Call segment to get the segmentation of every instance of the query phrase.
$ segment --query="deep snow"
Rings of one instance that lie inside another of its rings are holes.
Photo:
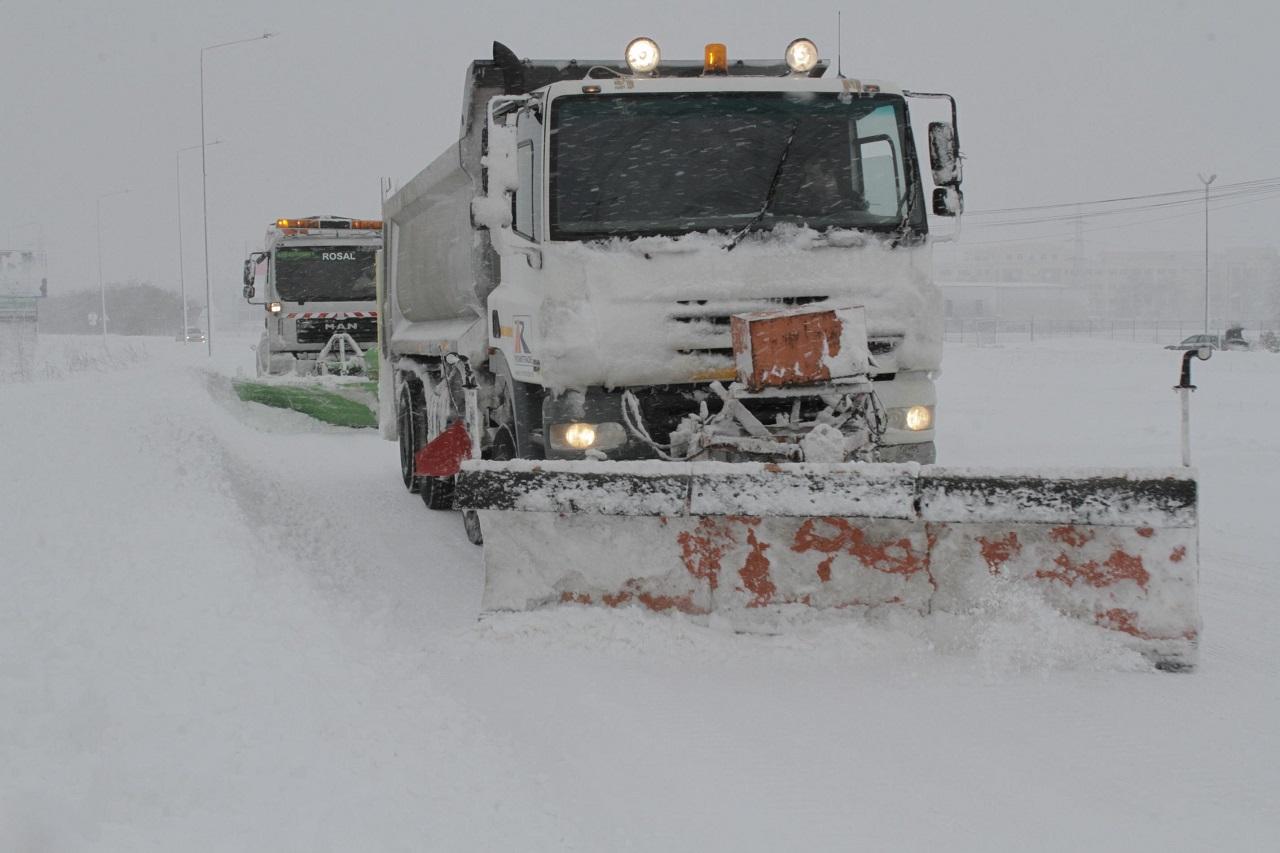
[[[225,376],[253,368],[248,339],[219,339],[212,367],[202,346],[112,338],[109,357],[98,340],[44,337],[34,380],[0,385],[0,850],[346,850],[1205,849],[1280,848],[1280,681],[1275,506],[1280,480],[1280,356],[1225,352],[1196,367],[1192,450],[1202,474],[1201,667],[1194,675],[1157,674],[1108,636],[1011,595],[977,616],[815,622],[782,636],[743,635],[669,616],[576,608],[476,619],[482,581],[480,552],[467,543],[456,515],[432,513],[399,485],[394,443],[236,401]],[[1056,340],[988,348],[948,345],[939,392],[940,461],[954,465],[1166,466],[1177,462],[1177,354],[1146,344]]]

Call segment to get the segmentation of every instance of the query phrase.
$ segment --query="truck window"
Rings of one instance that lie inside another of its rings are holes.
[[[535,197],[533,176],[534,172],[534,147],[532,141],[524,141],[518,144],[517,155],[518,187],[514,200],[514,230],[523,237],[532,240],[536,232],[534,224],[534,201]]]
[[[914,202],[919,176],[909,145],[905,106],[900,97],[885,95],[850,98],[834,93],[719,93],[577,95],[558,98],[551,105],[549,206],[551,239],[573,240],[711,231],[730,232],[755,219],[765,202],[774,174],[778,174],[777,190],[759,228],[766,230],[784,223],[819,229],[848,228],[891,231],[907,226],[924,231],[924,210]]]
[[[309,246],[305,247],[286,247],[276,250],[274,258],[275,288],[281,300],[293,302],[322,301],[367,301],[375,298],[375,257],[377,248],[372,246]]]

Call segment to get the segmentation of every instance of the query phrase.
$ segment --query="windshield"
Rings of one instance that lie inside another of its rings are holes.
[[[759,218],[758,227],[766,230],[783,221],[815,228],[899,229],[905,224],[924,231],[923,210],[917,199],[918,174],[909,146],[910,139],[904,103],[898,96],[854,97],[833,93],[682,93],[674,95],[569,96],[556,99],[552,107],[550,198],[551,239],[567,240],[740,229]],[[767,211],[761,216],[776,176],[777,182]]]
[[[333,246],[329,247],[295,247],[277,249],[274,256],[275,266],[275,288],[280,299],[293,302],[322,301],[369,301],[375,299],[375,260],[376,246]]]

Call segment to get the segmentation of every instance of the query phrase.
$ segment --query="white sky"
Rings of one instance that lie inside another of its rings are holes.
[[[661,0],[640,4],[492,2],[366,2],[221,0],[217,2],[0,0],[0,249],[44,242],[53,293],[97,286],[95,204],[101,194],[128,187],[130,193],[102,200],[105,279],[138,278],[176,289],[178,276],[175,151],[200,142],[199,48],[275,30],[279,37],[206,53],[207,138],[227,141],[207,151],[211,269],[220,307],[238,299],[240,263],[274,218],[318,213],[378,217],[380,176],[402,184],[456,137],[464,69],[471,58],[489,57],[491,40],[502,40],[523,58],[616,58],[634,35],[654,36],[668,58],[697,58],[705,41],[727,42],[730,58],[778,58],[792,36],[809,35],[827,56],[834,55],[836,10],[843,11],[844,73],[891,80],[916,90],[952,92],[959,100],[967,205],[973,210],[1199,187],[1196,172],[1216,172],[1220,183],[1277,177],[1280,112],[1266,103],[1279,76],[1280,5],[1270,0],[1119,0],[940,2],[915,0],[841,5],[825,2],[702,4]],[[1204,222],[1193,212],[1165,223],[1086,234],[1088,248],[1201,247]],[[1278,245],[1279,198],[1215,212],[1212,238],[1224,245]],[[199,150],[181,155],[187,288],[203,294]],[[1053,225],[1016,234],[1069,235],[1071,226]]]

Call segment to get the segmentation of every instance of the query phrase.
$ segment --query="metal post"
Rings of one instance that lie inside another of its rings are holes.
[[[175,154],[175,172],[177,200],[178,261],[182,309],[182,321],[180,333],[182,343],[186,344],[188,324],[188,306],[185,286],[182,229],[181,175],[180,168],[180,155],[183,149],[179,149]]]
[[[186,343],[186,333],[189,326],[189,313],[185,282],[182,218],[182,204],[180,158],[181,153],[204,148],[204,145],[194,145],[178,149],[175,155],[175,161],[177,200],[178,259],[182,307],[182,341]],[[222,143],[221,139],[208,143],[209,147]]]
[[[1198,350],[1188,350],[1183,353],[1181,361],[1180,382],[1173,388],[1180,394],[1181,414],[1181,444],[1182,466],[1187,467],[1191,466],[1189,429],[1189,394],[1197,389],[1191,382],[1191,361],[1193,357],[1208,360],[1212,354],[1212,350],[1207,347]]]
[[[212,289],[209,282],[209,171],[205,166],[205,53],[206,47],[201,47],[200,52],[200,194],[201,218],[205,228],[205,342],[209,350],[209,357],[214,356],[214,302],[211,297]],[[182,337],[187,338],[187,329],[182,329]]]
[[[208,356],[212,357],[213,328],[211,286],[209,267],[207,202],[206,126],[205,113],[204,70],[204,55],[206,51],[273,37],[276,33],[268,32],[256,37],[243,39],[202,47],[200,53],[200,86],[202,202],[205,288],[206,292],[206,333]]]
[[[1216,173],[1206,178],[1198,173],[1198,177],[1204,185],[1204,231],[1205,235],[1204,246],[1204,323],[1203,334],[1209,334],[1209,186],[1216,178]]]
[[[101,304],[99,320],[104,348],[107,346],[106,321],[105,288],[102,271],[101,220],[101,196],[99,196],[96,205],[97,264],[98,281],[100,292]]]
[[[116,196],[129,192],[128,188],[101,194],[97,197],[96,208],[97,259],[98,265],[98,282],[100,291],[101,311],[100,319],[104,348],[107,343],[107,322],[105,296],[105,287],[102,269],[101,211],[101,201],[105,198]]]

